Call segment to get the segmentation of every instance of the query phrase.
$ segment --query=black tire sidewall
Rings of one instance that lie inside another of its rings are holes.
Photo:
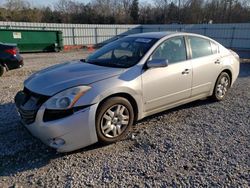
[[[5,70],[5,67],[1,65],[0,66],[0,77],[4,74]]]
[[[108,144],[116,142],[120,140],[125,136],[126,136],[132,126],[134,119],[134,113],[133,108],[129,101],[126,99],[122,97],[112,97],[103,102],[98,108],[96,114],[96,130],[99,143]],[[107,110],[111,107],[117,104],[121,104],[125,106],[128,109],[130,118],[129,120],[129,124],[128,125],[122,134],[117,137],[113,138],[108,138],[105,136],[103,134],[101,130],[101,121],[102,117],[106,111]]]
[[[222,72],[218,78],[215,85],[213,94],[213,98],[217,101],[221,101],[224,100],[227,94],[227,93],[221,98],[217,96],[217,94],[216,89],[218,85],[220,82],[220,81],[223,77],[227,77],[227,78],[229,81],[229,83],[227,87],[227,92],[230,87],[231,83],[230,75],[229,77],[228,73],[224,72]]]

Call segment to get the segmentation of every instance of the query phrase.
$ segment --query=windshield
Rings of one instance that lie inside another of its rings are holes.
[[[145,54],[151,47],[156,41],[158,39],[146,38],[130,37],[126,37],[110,43],[101,48],[94,53],[87,57],[86,62],[92,64],[103,66],[114,67],[127,68],[132,66],[138,63]]]

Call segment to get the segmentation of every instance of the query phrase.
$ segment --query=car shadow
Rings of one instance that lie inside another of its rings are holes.
[[[157,117],[166,115],[177,111],[182,110],[188,109],[200,106],[211,104],[215,103],[215,101],[209,98],[203,98],[205,99],[198,100],[185,104],[169,109],[155,114],[149,116],[144,118],[143,119],[136,122],[136,124],[143,123],[148,121],[152,119]]]
[[[79,152],[84,152],[96,149],[103,146],[97,143],[82,149],[67,153],[59,153],[55,150],[49,147],[44,144],[38,139],[32,136],[25,127],[21,124],[19,116],[15,108],[15,103],[8,103],[6,104],[0,104],[0,159],[0,176],[7,176],[34,169],[37,169],[45,166],[53,160],[57,158],[62,158],[66,155],[73,154]]]
[[[42,143],[31,136],[25,128],[21,125],[19,117],[15,109],[15,105],[12,103],[5,104],[0,104],[0,115],[1,113],[0,120],[0,176],[6,176],[31,169],[38,168],[43,166],[48,163],[50,159],[56,158],[55,152],[54,152],[48,148],[44,147]]]
[[[77,153],[81,152],[85,152],[102,148],[108,146],[97,143],[92,145],[72,152],[64,153],[60,153],[56,152],[56,150],[49,147],[44,144],[38,139],[32,136],[26,128],[21,124],[19,116],[15,108],[15,103],[8,103],[6,104],[0,104],[0,160],[0,176],[8,176],[22,172],[26,171],[40,168],[45,166],[55,159],[60,158]]]

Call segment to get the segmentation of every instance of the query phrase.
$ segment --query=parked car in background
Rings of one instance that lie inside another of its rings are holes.
[[[176,32],[154,32],[127,36],[108,44],[96,51],[84,60],[74,61],[48,68],[34,74],[24,82],[24,89],[16,94],[15,102],[23,123],[32,134],[40,139],[46,144],[56,149],[60,152],[67,152],[87,146],[96,142],[109,143],[116,142],[126,135],[134,122],[150,115],[199,99],[210,97],[217,101],[223,100],[239,74],[239,55],[227,49],[217,42],[207,37],[195,34]]]
[[[0,43],[0,75],[1,77],[4,73],[6,71],[22,67],[23,65],[23,59],[19,53],[19,51],[16,44],[10,44]]]

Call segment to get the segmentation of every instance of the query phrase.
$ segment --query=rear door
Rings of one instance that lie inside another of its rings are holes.
[[[221,58],[219,53],[219,49],[218,45],[208,39],[195,36],[188,36],[187,39],[190,48],[192,60],[191,60],[193,71],[192,92],[192,96],[208,93],[212,90],[213,90],[214,84],[217,78],[221,71],[222,67],[221,61],[220,60]]]

